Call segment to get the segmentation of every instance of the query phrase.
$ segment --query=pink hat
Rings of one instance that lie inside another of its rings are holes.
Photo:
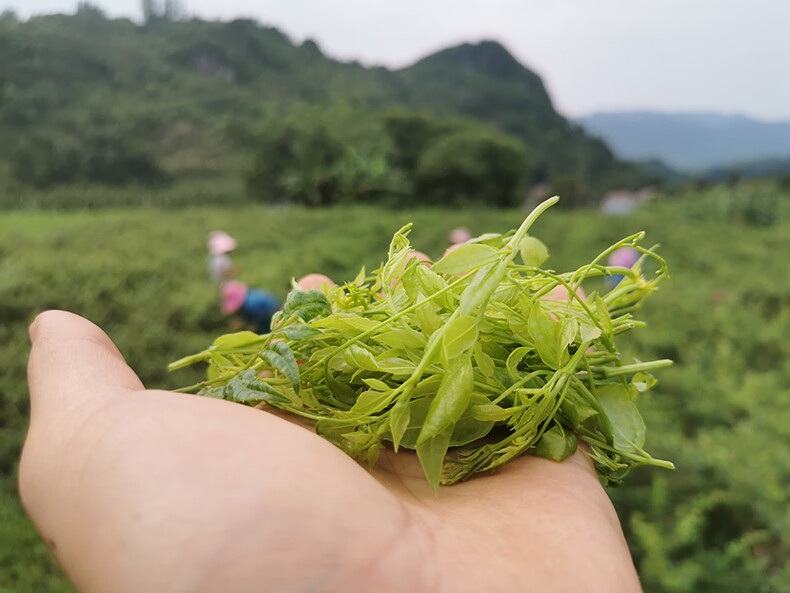
[[[421,266],[425,262],[425,265],[432,263],[430,257],[426,254],[420,251],[414,250],[407,255],[407,262],[413,259],[417,259]]]
[[[248,289],[245,283],[237,281],[230,281],[223,284],[221,288],[221,310],[223,314],[228,315],[238,311],[244,303],[247,295]]]
[[[566,301],[569,297],[569,293],[564,285],[556,285],[550,292],[543,296],[543,299],[554,301]],[[586,300],[587,296],[581,285],[575,287],[574,291],[581,300]]]
[[[416,259],[419,265],[431,266],[432,262],[429,256],[423,252],[415,250],[409,252],[406,258],[406,263],[401,266],[397,274],[399,277],[405,270],[406,266],[411,259]],[[394,288],[400,281],[396,278],[392,278],[389,285]]]
[[[322,274],[314,273],[313,274],[309,274],[301,278],[297,282],[297,284],[301,290],[305,291],[314,290],[312,289],[320,290],[325,285],[330,288],[337,285],[327,276]]]
[[[472,238],[471,232],[467,229],[463,227],[459,227],[451,231],[449,237],[451,243],[455,245],[465,243]]]
[[[640,256],[640,252],[632,247],[622,247],[611,253],[608,259],[608,265],[610,266],[630,268],[636,263]]]
[[[209,234],[207,243],[210,253],[215,254],[223,254],[234,250],[237,246],[236,240],[231,237],[226,233],[222,231],[214,231]]]

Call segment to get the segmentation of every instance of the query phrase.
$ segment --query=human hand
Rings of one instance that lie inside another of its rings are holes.
[[[308,429],[272,414],[216,399],[145,389],[108,337],[92,323],[66,312],[47,312],[31,326],[32,349],[29,366],[32,422],[20,464],[20,491],[24,505],[73,582],[82,593],[254,591],[438,592],[603,591],[609,593],[641,590],[616,514],[586,457],[578,453],[562,464],[525,455],[490,475],[431,492],[414,454],[385,453],[371,473]]]

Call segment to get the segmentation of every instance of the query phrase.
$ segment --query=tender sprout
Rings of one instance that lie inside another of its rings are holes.
[[[385,264],[370,277],[363,272],[342,287],[324,283],[321,290],[292,290],[267,335],[244,332],[219,337],[209,349],[171,364],[171,370],[199,362],[208,362],[208,380],[185,390],[255,406],[272,406],[300,416],[315,425],[316,432],[354,457],[374,465],[382,448],[415,449],[432,488],[468,479],[476,473],[490,471],[527,452],[559,461],[576,452],[578,440],[585,441],[601,479],[617,485],[633,466],[646,464],[672,468],[670,462],[653,459],[644,449],[645,426],[635,404],[636,396],[656,384],[649,372],[672,363],[667,360],[624,363],[615,344],[616,336],[642,324],[631,315],[666,275],[666,264],[653,250],[640,247],[643,232],[623,239],[577,270],[561,273],[542,268],[549,252],[537,238],[526,234],[539,215],[558,200],[554,197],[538,206],[514,233],[484,235],[459,246],[432,265],[412,256],[408,225],[394,234]],[[631,268],[609,268],[602,264],[609,253],[626,245],[639,251],[642,258]],[[585,294],[580,286],[587,278],[623,274],[623,280],[609,294]],[[658,270],[648,278],[643,271],[650,260]]]

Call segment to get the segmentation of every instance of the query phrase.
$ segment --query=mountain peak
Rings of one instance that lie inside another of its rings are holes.
[[[439,51],[420,60],[410,68],[419,69],[436,67],[453,68],[462,71],[466,74],[483,74],[497,79],[540,78],[523,65],[499,42],[492,40],[485,40],[475,43],[465,43]]]

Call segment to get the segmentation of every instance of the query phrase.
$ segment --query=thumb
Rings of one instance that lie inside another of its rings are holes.
[[[61,414],[74,407],[90,407],[104,399],[129,390],[140,390],[144,388],[140,380],[127,364],[118,350],[106,334],[96,325],[81,317],[64,311],[48,311],[39,315],[30,327],[32,347],[28,367],[28,379],[31,402],[31,414],[33,419],[46,414]]]

